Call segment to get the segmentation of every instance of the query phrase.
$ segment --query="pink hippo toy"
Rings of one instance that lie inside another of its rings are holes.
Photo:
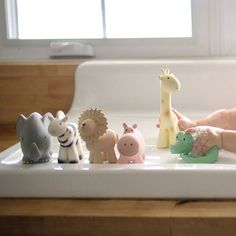
[[[144,149],[145,143],[144,139],[142,135],[137,129],[137,124],[135,124],[131,126],[128,126],[125,122],[123,125],[124,129],[124,133],[123,134],[119,139],[117,145],[118,150],[120,154],[120,156],[118,160],[118,163],[122,164],[129,163],[144,163],[144,157],[145,159],[144,153]]]

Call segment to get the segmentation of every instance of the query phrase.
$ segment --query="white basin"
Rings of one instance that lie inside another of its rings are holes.
[[[161,68],[169,67],[181,81],[182,87],[181,92],[172,95],[173,103],[176,108],[192,118],[200,117],[220,108],[233,106],[236,96],[235,90],[236,80],[236,61],[228,60],[178,60],[174,61],[97,61],[85,63],[76,70],[76,83],[73,104],[68,114],[71,121],[77,121],[81,112],[91,107],[103,108],[111,128],[115,130],[118,134],[122,133],[122,122],[130,124],[137,123],[138,127],[145,137],[146,145],[146,159],[144,164],[88,164],[88,151],[84,160],[78,164],[57,164],[57,154],[59,146],[55,138],[53,145],[53,157],[50,163],[29,165],[21,164],[22,153],[18,143],[0,154],[0,197],[68,197],[91,198],[166,198],[170,199],[185,198],[236,198],[236,189],[235,185],[236,173],[236,155],[221,150],[219,160],[214,164],[186,164],[176,155],[170,154],[168,149],[160,150],[155,147],[158,131],[155,126],[158,119],[159,107],[159,83],[157,77]]]

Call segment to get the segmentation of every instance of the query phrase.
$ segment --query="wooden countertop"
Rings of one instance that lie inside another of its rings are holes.
[[[236,236],[236,200],[197,200],[193,201],[155,200],[146,200],[104,199],[100,200],[94,199],[91,200],[87,199],[0,199],[0,235],[68,235],[104,235],[155,235],[182,236],[186,235],[191,236],[212,235],[217,236],[219,235]],[[0,125],[0,152],[17,142],[15,135],[15,127],[12,125]]]

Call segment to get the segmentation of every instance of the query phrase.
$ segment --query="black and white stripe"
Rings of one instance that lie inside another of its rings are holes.
[[[78,144],[78,136],[77,131],[75,126],[71,124],[68,124],[67,127],[66,131],[62,134],[63,135],[58,136],[58,140],[61,146],[66,148],[67,147],[71,147],[75,141],[76,144]]]

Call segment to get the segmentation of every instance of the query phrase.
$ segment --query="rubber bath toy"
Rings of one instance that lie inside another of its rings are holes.
[[[37,112],[33,112],[29,117],[26,117],[22,114],[18,116],[16,127],[16,132],[17,136],[20,140],[21,148],[23,153],[23,157],[22,162],[25,164],[30,164],[48,162],[51,157],[52,152],[51,149],[51,137],[48,132],[49,118],[52,114],[51,113],[47,113],[43,116]]]
[[[101,164],[105,161],[108,161],[110,163],[117,163],[117,158],[114,149],[118,139],[118,136],[114,130],[108,129],[107,124],[107,120],[101,110],[96,108],[91,108],[91,109],[84,111],[79,118],[78,127],[81,138],[85,141],[87,149],[89,150],[89,163]]]
[[[75,123],[67,123],[68,117],[67,115],[66,117],[63,111],[58,111],[55,118],[53,116],[49,117],[50,121],[49,127],[48,128],[48,132],[53,136],[57,137],[58,141],[60,144],[59,152],[58,157],[58,163],[78,163],[80,159],[81,161],[83,158],[83,152],[81,142],[79,136],[78,129],[78,125]]]
[[[178,79],[176,78],[174,74],[170,73],[169,69],[168,69],[163,70],[162,68],[161,73],[159,76],[160,82],[160,104],[159,131],[159,136],[157,142],[157,148],[167,148],[172,144],[174,144],[176,135],[179,130],[178,127],[178,120],[175,114],[173,113],[171,103],[171,93],[176,92],[180,90],[180,83]]]
[[[118,163],[122,164],[129,163],[144,163],[145,156],[144,153],[145,142],[143,137],[142,135],[137,128],[137,124],[133,124],[132,126],[129,126],[125,123],[123,123],[124,132],[122,136],[119,139],[117,143],[117,148],[120,154],[120,156],[118,160]]]
[[[193,156],[191,152],[192,150],[192,144],[194,140],[193,136],[191,134],[187,134],[181,131],[182,132],[178,132],[176,136],[176,140],[175,144],[171,145],[170,148],[170,152],[173,154],[180,154],[180,157],[187,163],[213,163],[217,161],[219,152],[218,147],[215,146],[208,150],[207,154],[203,156]]]

